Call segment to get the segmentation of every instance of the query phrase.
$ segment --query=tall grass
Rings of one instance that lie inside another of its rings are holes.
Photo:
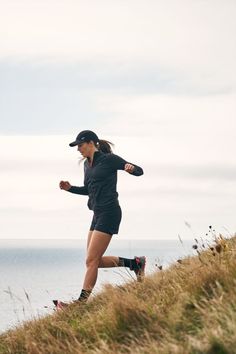
[[[118,287],[105,284],[103,291],[89,300],[86,304],[72,304],[66,310],[32,321],[28,321],[14,330],[10,330],[0,336],[0,353],[65,354],[93,353],[102,354],[120,353],[145,354],[155,353],[166,354],[183,353],[232,354],[236,353],[236,235],[229,238],[213,233],[210,229],[213,239],[213,244],[196,239],[193,248],[196,252],[196,256],[188,257],[179,260],[167,269],[158,268],[154,273],[148,276],[140,283],[132,281]]]

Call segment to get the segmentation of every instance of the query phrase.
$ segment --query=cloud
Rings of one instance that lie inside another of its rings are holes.
[[[235,72],[234,67],[236,52],[234,44],[234,35],[236,27],[234,16],[236,6],[234,1],[204,1],[174,0],[166,2],[131,0],[124,2],[103,0],[98,3],[92,0],[85,1],[64,1],[56,2],[51,0],[39,2],[28,0],[21,3],[11,0],[3,4],[1,11],[1,17],[0,58],[8,60],[39,63],[82,63],[83,67],[88,66],[93,73],[97,71],[96,77],[106,76],[107,70],[114,77],[119,75],[124,79],[127,74],[130,81],[134,83],[137,76],[143,80],[144,85],[158,85],[159,80],[177,80],[170,83],[173,89],[178,88],[179,91],[192,88],[215,92],[222,90],[231,91],[235,86]],[[214,7],[214,16],[211,12]]]
[[[234,36],[236,24],[234,18],[236,2],[173,0],[165,3],[151,0],[146,2],[130,0],[126,2],[102,0],[101,2],[87,1],[42,1],[26,0],[21,3],[11,0],[2,5],[0,24],[0,66],[1,134],[66,134],[87,124],[87,129],[103,129],[109,133],[126,136],[144,134],[147,126],[153,133],[163,126],[172,125],[177,129],[178,124],[186,131],[187,117],[190,122],[205,119],[212,115],[211,122],[221,114],[230,120],[235,110],[236,75],[235,73],[236,49],[234,45]],[[118,130],[128,119],[134,132]],[[118,121],[119,126],[112,123]]]
[[[115,118],[107,121],[100,130],[100,136],[106,136],[109,134],[116,134],[124,137],[120,140],[118,146],[118,152],[123,155],[129,153],[131,158],[136,155],[130,153],[130,148],[129,137],[133,137],[138,152],[139,160],[143,165],[149,164],[158,165],[162,164],[195,165],[208,164],[211,166],[217,164],[234,165],[235,161],[233,153],[235,149],[235,123],[236,99],[235,95],[213,95],[210,97],[189,97],[185,96],[177,97],[173,97],[166,95],[142,95],[138,96],[132,95],[128,96],[124,95],[105,94],[97,97],[97,110],[101,112],[105,111]]]
[[[154,166],[150,166],[148,170],[152,170],[152,174],[160,177],[179,178],[183,178],[186,180],[194,180],[200,183],[201,180],[209,181],[213,181],[232,182],[236,181],[236,164],[229,165],[225,164],[212,163],[210,164],[179,165],[169,164],[162,164]]]
[[[21,2],[10,0],[2,5],[0,18],[0,82],[1,124],[0,154],[2,179],[0,208],[5,208],[3,235],[33,237],[67,235],[69,225],[71,235],[77,236],[79,223],[82,234],[87,233],[90,214],[83,211],[86,207],[86,199],[60,191],[57,184],[60,179],[66,179],[80,186],[83,182],[83,170],[77,165],[78,158],[77,151],[67,147],[81,129],[94,129],[100,137],[116,143],[115,153],[144,168],[144,175],[138,178],[120,172],[118,176],[120,194],[125,216],[121,232],[125,235],[156,238],[169,237],[181,231],[183,220],[190,218],[201,231],[210,221],[234,226],[235,146],[236,76],[235,72],[236,48],[234,44],[236,1],[206,1],[172,0],[165,2],[133,0],[123,1],[85,1],[25,0]]]

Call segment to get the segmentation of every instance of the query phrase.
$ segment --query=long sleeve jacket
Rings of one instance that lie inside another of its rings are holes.
[[[101,151],[95,151],[93,157],[92,166],[90,166],[87,158],[84,162],[84,186],[79,187],[75,186],[71,186],[71,187],[68,191],[72,193],[83,195],[88,195],[89,197],[87,205],[90,210],[108,210],[114,206],[119,205],[118,198],[118,192],[116,191],[117,179],[117,170],[124,170],[125,164],[128,163],[132,164],[135,168],[131,174],[135,176],[140,176],[144,173],[142,168],[130,162],[128,162],[119,156],[113,153],[104,153]]]

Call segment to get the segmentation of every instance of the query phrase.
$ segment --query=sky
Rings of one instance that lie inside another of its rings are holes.
[[[144,175],[137,177],[119,170],[117,188],[122,209],[122,218],[119,234],[113,237],[124,239],[168,239],[202,237],[207,233],[209,224],[218,232],[232,235],[236,230],[235,212],[236,200],[236,166],[235,159],[236,137],[235,121],[236,105],[236,21],[236,4],[234,0],[173,0],[161,1],[119,0],[84,1],[46,0],[0,1],[0,169],[1,173],[0,196],[0,239],[86,238],[93,214],[87,207],[87,197],[72,194],[59,189],[59,180],[67,180],[74,185],[83,185],[83,166],[77,164],[80,156],[76,149],[68,146],[82,129],[92,129],[100,137],[115,143],[114,153],[143,168]]]

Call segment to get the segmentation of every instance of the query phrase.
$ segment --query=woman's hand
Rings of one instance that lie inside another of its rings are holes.
[[[67,181],[60,181],[59,186],[60,188],[67,191],[71,188],[71,184]]]
[[[131,164],[127,163],[126,165],[125,163],[125,169],[124,170],[129,173],[132,173],[135,167]]]

